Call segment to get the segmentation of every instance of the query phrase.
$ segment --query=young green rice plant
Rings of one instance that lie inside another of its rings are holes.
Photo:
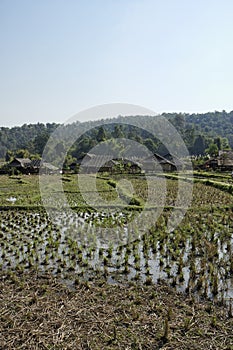
[[[145,285],[152,285],[153,283],[153,281],[151,277],[149,276],[147,276],[145,281]]]
[[[159,260],[159,265],[160,267],[164,266],[164,261],[165,259],[163,258],[165,257],[160,255]]]
[[[136,252],[135,251],[133,257],[134,255],[134,264],[137,265],[135,264],[140,263],[140,253]]]
[[[139,272],[137,271],[134,276],[133,278],[135,281],[139,281],[141,277]]]
[[[147,266],[145,271],[145,275],[148,276],[150,276],[151,275],[151,271],[149,266]]]
[[[229,301],[228,317],[229,318],[233,318],[233,300],[231,297]]]
[[[182,270],[178,276],[179,282],[180,283],[184,282],[184,280],[185,280],[183,271]]]
[[[216,296],[218,293],[219,282],[218,281],[218,277],[217,273],[214,273],[211,277],[212,290],[213,296]]]
[[[107,256],[104,256],[103,258],[103,262],[104,266],[107,266],[109,262],[109,260]]]
[[[113,246],[111,243],[109,247],[107,250],[107,256],[110,260],[112,258],[113,252]]]

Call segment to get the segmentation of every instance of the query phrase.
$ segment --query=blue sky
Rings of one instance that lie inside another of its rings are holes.
[[[0,0],[0,124],[4,126],[20,125],[24,123],[49,122],[62,122],[82,110],[96,105],[115,102],[137,104],[158,112],[201,112],[219,110],[233,111],[233,0],[92,0],[88,1],[80,0]]]

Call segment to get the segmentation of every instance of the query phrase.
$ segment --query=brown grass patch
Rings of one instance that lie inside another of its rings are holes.
[[[11,273],[1,273],[0,278],[0,348],[5,350],[20,349],[54,349],[69,350],[83,349],[87,350],[96,349],[195,349],[233,349],[233,320],[228,314],[225,308],[214,305],[210,302],[197,302],[192,298],[177,293],[165,285],[153,285],[145,286],[133,284],[125,285],[110,285],[103,281],[98,280],[93,283],[79,282],[72,289],[61,283],[52,277],[47,275],[28,274],[18,275]]]

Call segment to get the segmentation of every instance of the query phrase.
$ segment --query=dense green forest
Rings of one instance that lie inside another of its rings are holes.
[[[51,134],[57,129],[57,137],[61,137],[62,141],[56,145],[58,153],[62,153],[65,149],[66,143],[73,139],[76,141],[70,144],[70,149],[67,158],[68,163],[78,158],[87,152],[99,142],[105,140],[115,138],[124,138],[134,140],[146,146],[150,151],[162,154],[166,152],[164,145],[151,133],[144,129],[152,130],[158,116],[150,117],[152,116],[120,117],[113,119],[105,119],[100,121],[69,124],[63,126],[55,123],[51,123],[23,124],[25,125],[10,128],[4,127],[0,127],[0,159],[8,161],[15,156],[37,158],[41,157],[45,146]],[[203,114],[173,113],[163,113],[162,116],[168,119],[175,127],[181,135],[191,155],[197,156],[206,154],[215,155],[219,149],[226,149],[233,148],[233,111],[228,113],[224,111],[220,112],[215,111]],[[134,125],[134,120],[137,120],[137,126]]]

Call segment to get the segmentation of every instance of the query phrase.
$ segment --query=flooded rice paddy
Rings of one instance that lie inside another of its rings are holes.
[[[43,207],[30,209],[20,208],[15,209],[12,201],[12,208],[2,208],[0,219],[0,264],[2,269],[22,271],[36,270],[46,272],[50,272],[72,285],[78,278],[91,279],[100,276],[113,283],[125,280],[131,280],[142,281],[147,284],[152,284],[162,280],[180,291],[194,294],[198,297],[210,298],[225,303],[229,303],[233,297],[233,218],[232,195],[197,182],[194,186],[192,206],[186,214],[181,224],[173,232],[167,233],[166,224],[171,212],[170,206],[174,200],[174,195],[177,190],[174,185],[175,181],[170,180],[168,188],[165,209],[156,221],[151,224],[149,231],[141,236],[139,231],[135,239],[129,239],[132,232],[138,231],[138,223],[134,219],[140,211],[130,210],[114,213],[104,209],[98,212],[90,209],[77,209],[74,215],[65,212],[57,217],[57,223],[51,221]],[[102,242],[101,234],[95,234],[104,227],[106,232],[116,229],[118,236],[118,244],[114,243],[114,239],[104,237]],[[140,198],[145,199],[146,187],[136,178],[132,182]],[[78,206],[80,198],[74,191],[67,191],[67,198]]]

